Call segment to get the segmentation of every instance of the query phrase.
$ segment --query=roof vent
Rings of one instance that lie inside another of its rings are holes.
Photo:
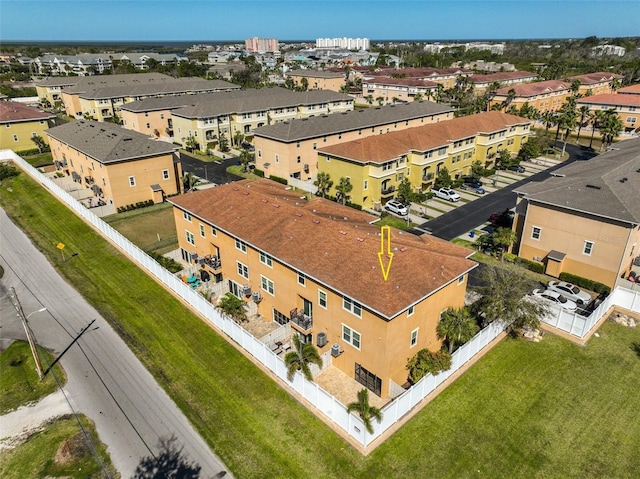
[[[588,184],[587,183],[586,187],[599,190],[601,189],[601,187],[596,185]]]
[[[279,208],[281,206],[278,204],[273,204],[271,205],[275,208]]]
[[[625,183],[628,179],[627,177],[624,177],[619,180],[621,183]]]
[[[269,202],[265,199],[260,200],[264,203],[265,203]]]
[[[341,230],[338,232],[342,235],[346,235],[347,233],[346,231],[342,230]]]
[[[358,237],[355,239],[359,242],[363,242],[365,240],[362,238]]]
[[[320,222],[319,220],[315,219],[311,221],[315,224],[319,224]]]

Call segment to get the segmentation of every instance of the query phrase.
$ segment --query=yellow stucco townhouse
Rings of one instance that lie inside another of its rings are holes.
[[[6,100],[0,101],[0,149],[10,149],[16,152],[35,149],[37,146],[32,139],[35,136],[39,136],[47,143],[46,130],[55,124],[55,115],[40,110],[17,102]]]

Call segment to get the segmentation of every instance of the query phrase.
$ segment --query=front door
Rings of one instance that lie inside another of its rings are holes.
[[[312,318],[312,311],[313,303],[307,299],[303,298],[303,313],[308,316]]]

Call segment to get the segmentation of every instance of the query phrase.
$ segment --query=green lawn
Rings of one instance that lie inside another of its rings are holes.
[[[163,254],[178,248],[178,243],[172,205],[168,203],[162,203],[153,206],[134,210],[109,216],[103,219],[140,248],[146,251],[153,251]]]
[[[197,319],[174,298],[23,174],[0,185],[0,203],[66,278],[110,321],[185,413],[236,477],[328,478],[369,477],[405,478],[410,477],[577,477],[636,477],[640,466],[640,419],[637,387],[640,376],[640,359],[630,345],[640,342],[640,328],[633,330],[607,323],[585,348],[548,334],[541,344],[506,339],[370,455],[364,458],[223,339]],[[60,241],[78,255],[64,262],[54,246]]]
[[[49,373],[44,381],[40,380],[37,373],[34,359],[30,348],[27,342],[18,341],[11,344],[0,356],[0,415],[4,414],[28,403],[36,402],[56,390],[57,386],[53,376]],[[53,357],[45,351],[39,348],[39,353],[44,370],[52,363]],[[62,383],[66,382],[64,372],[57,364],[53,370]]]
[[[80,416],[80,420],[85,430],[92,436],[101,460],[109,476],[103,475],[100,463],[96,459],[86,441],[84,434],[75,418],[67,416],[55,420],[40,431],[36,432],[24,443],[12,449],[0,452],[0,477],[7,479],[42,478],[99,479],[106,477],[120,478],[111,464],[104,445],[97,438],[93,423],[84,416]],[[64,442],[74,452],[63,460],[55,461],[54,457]]]
[[[27,156],[22,157],[31,165],[36,168],[53,164],[53,159],[51,151],[46,153],[39,154]]]

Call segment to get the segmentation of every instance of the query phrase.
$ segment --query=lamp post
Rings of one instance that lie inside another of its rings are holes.
[[[33,312],[26,316],[25,315],[14,288],[10,288],[10,297],[25,330],[25,332],[36,366],[36,370],[41,381],[44,377],[43,367],[37,352],[34,336],[28,324],[28,318],[37,313],[45,311],[45,307]]]

